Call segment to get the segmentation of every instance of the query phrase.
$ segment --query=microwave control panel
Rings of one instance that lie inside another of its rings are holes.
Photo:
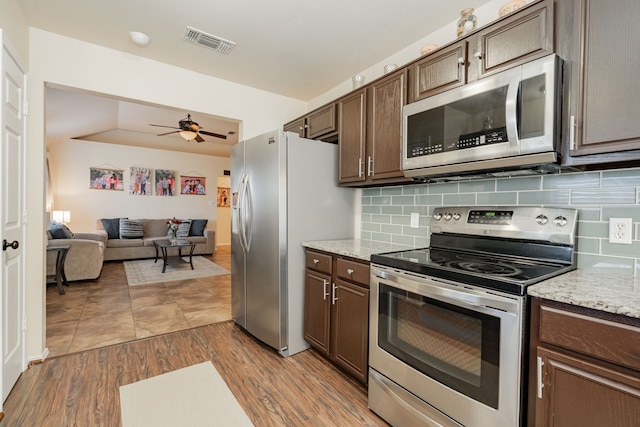
[[[459,150],[492,144],[508,142],[506,127],[498,128],[461,135],[455,140],[449,143],[437,142],[432,141],[430,137],[420,143],[415,142],[409,145],[408,156],[409,158],[425,156],[438,153]]]

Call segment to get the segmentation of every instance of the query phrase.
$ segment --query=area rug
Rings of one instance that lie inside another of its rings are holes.
[[[193,256],[193,262],[194,268],[192,271],[188,263],[176,265],[168,265],[164,274],[162,270],[163,263],[161,259],[156,262],[152,259],[139,260],[133,261],[125,261],[124,266],[129,286],[189,279],[219,275],[230,274],[230,272],[222,267],[200,256]]]
[[[119,387],[122,419],[122,427],[165,427],[188,426],[192,427],[217,426],[235,426],[240,427],[253,425],[223,379],[210,361],[209,361]]]

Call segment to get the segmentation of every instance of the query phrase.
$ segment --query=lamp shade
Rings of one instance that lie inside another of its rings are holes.
[[[182,138],[188,141],[193,140],[197,135],[197,133],[193,131],[185,130],[181,130],[179,133]]]

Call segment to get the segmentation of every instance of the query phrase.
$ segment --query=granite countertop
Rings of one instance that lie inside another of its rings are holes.
[[[527,287],[528,294],[532,296],[573,305],[631,317],[640,318],[640,277],[603,272],[591,269],[578,269]],[[311,241],[301,243],[304,247],[362,260],[369,261],[372,254],[402,250],[413,249],[409,246],[358,239],[343,239],[341,240]]]
[[[332,240],[320,241],[302,242],[302,246],[307,248],[314,249],[367,261],[369,261],[372,254],[410,249],[412,249],[412,246],[399,245],[395,244],[378,242],[369,240],[353,239],[344,239],[340,240]]]
[[[526,289],[529,295],[555,301],[631,317],[640,318],[640,277],[631,276],[605,272],[601,272],[596,269],[578,269],[530,286]]]

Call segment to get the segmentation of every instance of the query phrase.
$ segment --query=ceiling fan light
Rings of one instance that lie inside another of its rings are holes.
[[[187,130],[181,130],[179,133],[182,138],[188,141],[193,140],[197,135],[197,133],[193,131]]]
[[[150,37],[147,35],[141,32],[137,32],[133,31],[135,32],[130,32],[130,37],[133,43],[141,47],[146,47],[150,42]]]

